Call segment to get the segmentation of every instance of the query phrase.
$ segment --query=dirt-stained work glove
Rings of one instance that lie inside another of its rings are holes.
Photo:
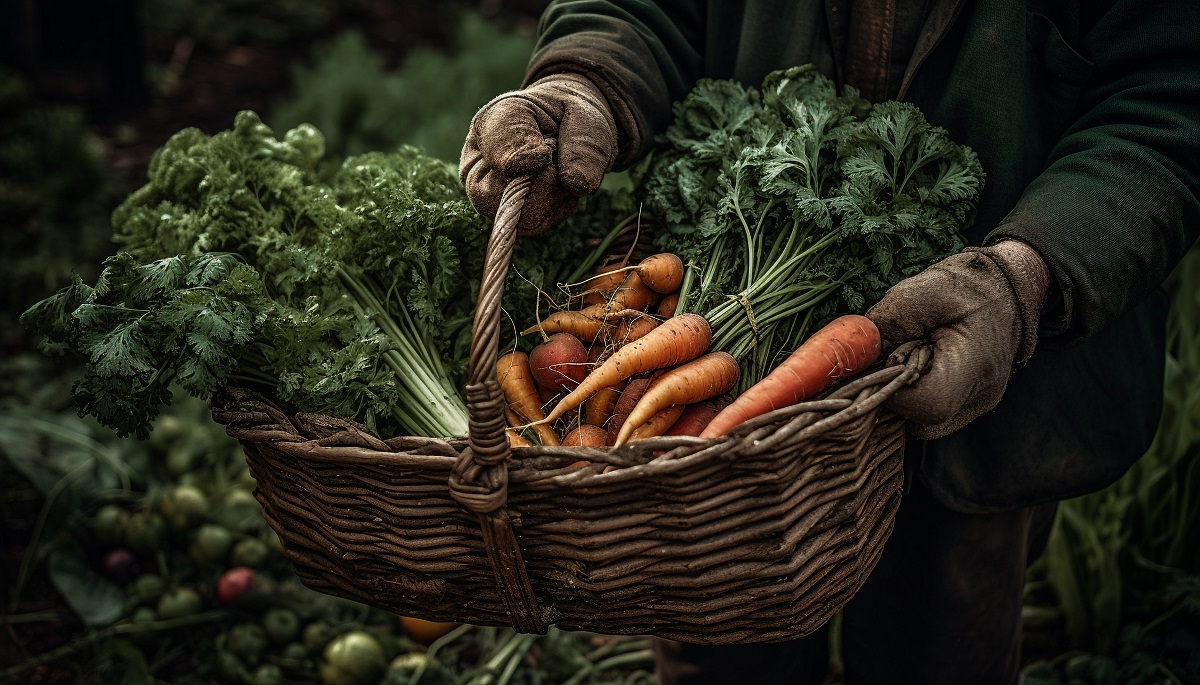
[[[909,420],[913,436],[926,440],[941,438],[961,428],[999,403],[1014,368],[1026,362],[1036,346],[1038,320],[1050,281],[1049,270],[1042,258],[1027,244],[1008,239],[986,248],[968,248],[893,286],[867,314],[877,325],[886,344],[904,349],[911,341],[929,341],[933,346],[930,366],[917,382],[898,391],[888,403],[892,409]]]
[[[616,123],[604,95],[587,77],[575,74],[559,74],[543,78],[523,89],[501,95],[484,106],[472,120],[460,161],[460,175],[468,196],[477,211],[490,218],[496,214],[502,192],[511,179],[533,175],[533,183],[521,214],[518,230],[523,235],[536,235],[557,224],[575,209],[578,198],[593,192],[598,188],[605,173],[612,168],[618,153]]]

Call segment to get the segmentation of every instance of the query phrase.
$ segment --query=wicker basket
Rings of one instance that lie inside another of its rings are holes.
[[[473,332],[467,400],[471,428],[467,440],[403,437],[381,440],[356,423],[308,413],[289,415],[264,397],[237,388],[212,401],[213,416],[243,445],[265,515],[305,584],[317,590],[414,617],[512,627],[524,633],[544,633],[548,626],[613,634],[647,634],[702,644],[779,641],[806,635],[823,625],[857,590],[875,565],[891,530],[902,489],[903,422],[882,407],[886,397],[920,373],[916,362],[886,367],[850,381],[823,398],[772,412],[715,441],[676,436],[637,441],[615,449],[533,447],[510,450],[504,435],[503,399],[494,378],[501,293],[528,184],[520,181],[507,189],[493,230]],[[593,465],[567,468],[582,457]]]

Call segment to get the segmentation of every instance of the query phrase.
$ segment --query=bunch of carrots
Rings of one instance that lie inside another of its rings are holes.
[[[571,303],[521,333],[541,335],[541,341],[528,352],[513,350],[498,358],[496,374],[507,401],[507,432],[511,446],[544,445],[607,447],[662,435],[718,438],[750,418],[811,398],[839,379],[857,373],[875,361],[881,349],[880,333],[868,318],[857,315],[841,316],[811,336],[766,376],[735,397],[731,395],[741,375],[739,361],[726,351],[710,349],[713,335],[707,320],[698,314],[678,311],[685,266],[677,255],[659,252],[628,266],[620,262],[600,267],[582,286],[582,293]]]

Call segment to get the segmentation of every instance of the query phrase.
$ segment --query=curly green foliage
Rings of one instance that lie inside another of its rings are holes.
[[[115,237],[123,250],[143,261],[189,252],[224,251],[240,253],[248,262],[281,279],[275,286],[288,292],[309,275],[296,269],[310,260],[303,255],[317,243],[328,222],[336,222],[340,209],[317,176],[316,166],[325,153],[321,133],[309,126],[301,126],[286,133],[282,142],[250,111],[238,113],[233,128],[209,137],[193,127],[175,134],[154,154],[148,167],[148,183],[128,196],[112,213]]]
[[[24,323],[47,336],[47,351],[71,350],[88,358],[87,379],[76,388],[81,409],[124,433],[144,434],[173,382],[197,397],[207,397],[230,383],[253,384],[292,408],[355,418],[379,432],[440,436],[465,434],[466,408],[458,390],[464,368],[462,336],[473,310],[487,226],[468,203],[452,166],[410,148],[349,158],[325,178],[318,171],[324,159],[323,137],[314,127],[301,125],[279,138],[251,112],[241,112],[232,129],[209,137],[191,128],[175,135],[152,159],[148,182],[115,210],[112,220],[122,251],[107,264],[94,290],[78,283],[27,311]]]
[[[686,309],[704,315],[714,327],[714,347],[731,352],[743,362],[743,386],[754,382],[820,324],[840,313],[864,310],[891,285],[963,247],[961,231],[969,223],[985,177],[974,152],[951,141],[944,129],[930,125],[914,105],[897,102],[870,105],[851,87],[840,90],[810,65],[769,74],[759,90],[720,80],[703,80],[679,103],[652,159],[638,171],[637,188],[648,209],[666,224],[657,237],[659,247],[680,254],[690,266],[683,293]]]
[[[63,291],[34,305],[22,317],[22,323],[47,335],[47,351],[66,349],[80,352],[88,362],[73,392],[81,414],[90,414],[122,435],[145,437],[161,406],[170,403],[170,383],[176,382],[191,394],[205,397],[216,391],[240,363],[234,354],[255,340],[273,303],[265,294],[256,273],[231,255],[212,254],[195,257],[173,257],[141,264],[126,252],[107,259],[96,287],[87,286],[78,279]]]

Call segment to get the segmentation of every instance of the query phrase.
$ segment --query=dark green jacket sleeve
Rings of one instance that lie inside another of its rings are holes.
[[[1060,348],[1076,345],[1137,304],[1162,283],[1196,238],[1200,222],[1200,19],[1182,2],[1122,1],[1112,5],[1081,37],[1080,50],[1094,65],[1081,94],[1075,119],[1051,151],[1044,171],[1027,187],[1009,216],[985,239],[1017,238],[1034,246],[1049,262],[1059,290],[1044,325],[1043,345]]]
[[[672,103],[682,98],[700,75],[704,26],[703,3],[698,0],[667,0],[652,3],[635,0],[560,0],[552,3],[543,14],[539,26],[539,40],[525,79],[526,85],[547,74],[571,72],[584,74],[597,83],[612,105],[619,129],[618,169],[627,166],[642,156],[650,147],[655,133],[664,129],[669,121]]]

